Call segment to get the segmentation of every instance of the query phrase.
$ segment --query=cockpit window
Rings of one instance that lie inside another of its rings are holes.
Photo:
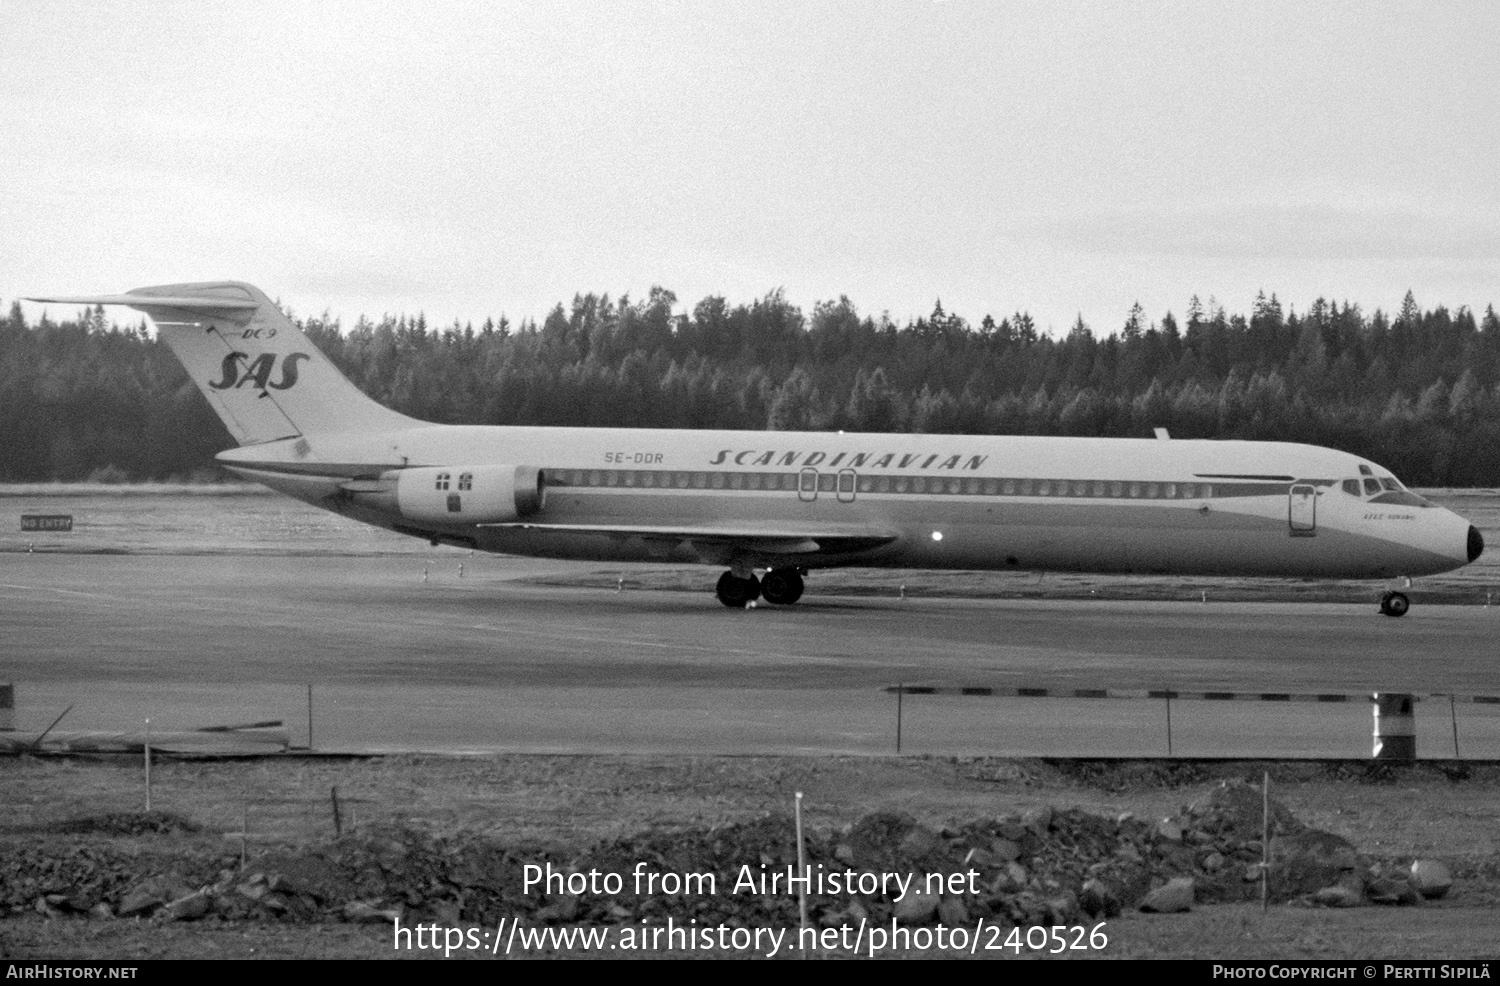
[[[1370,499],[1370,503],[1395,505],[1425,508],[1432,506],[1430,502],[1419,496],[1403,490],[1390,490]]]
[[[1393,478],[1386,477],[1381,480],[1381,485],[1385,490],[1394,491],[1398,491],[1402,490],[1401,484]]]
[[[1355,479],[1347,479],[1342,482],[1342,487],[1343,491],[1350,495],[1357,497],[1361,496],[1361,485],[1359,480]]]
[[[1366,478],[1363,480],[1364,490],[1367,495],[1372,495],[1381,492],[1381,485],[1379,481],[1373,478]]]

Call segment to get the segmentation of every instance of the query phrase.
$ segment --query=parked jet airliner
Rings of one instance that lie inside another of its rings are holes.
[[[436,425],[405,417],[374,402],[345,379],[264,293],[246,283],[214,282],[140,288],[123,295],[31,298],[52,303],[127,305],[146,313],[240,446],[216,456],[225,469],[304,501],[402,534],[485,551],[568,559],[691,562],[726,567],[716,591],[724,605],[795,603],[809,570],[840,565],[1377,579],[1438,573],[1472,563],[1484,549],[1480,532],[1466,521],[1412,493],[1385,469],[1356,455],[1300,444],[1236,441],[673,430]],[[1410,605],[1404,593],[1388,591],[1380,610],[1401,617]]]

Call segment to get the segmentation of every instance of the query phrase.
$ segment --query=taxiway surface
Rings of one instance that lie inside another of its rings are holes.
[[[701,593],[561,589],[528,584],[524,577],[569,568],[562,563],[451,554],[435,562],[413,557],[163,556],[0,553],[0,680],[17,683],[16,726],[39,730],[70,703],[69,729],[130,728],[149,715],[161,729],[273,718],[287,721],[295,741],[307,740],[306,685],[313,685],[313,745],[324,750],[492,750],[570,752],[893,752],[896,739],[896,699],[882,689],[895,683],[959,686],[1367,693],[1375,690],[1489,695],[1500,690],[1494,641],[1500,634],[1500,607],[1417,605],[1401,620],[1379,617],[1373,605],[819,597],[815,575],[802,604],[731,611],[714,601],[708,568]],[[1167,753],[1166,707],[1155,701],[910,696],[901,710],[903,753],[1146,756]],[[1177,701],[1171,705],[1172,752],[1181,756],[1369,756],[1370,706]],[[1463,758],[1500,758],[1500,708],[1439,699],[1418,704],[1418,749],[1421,756],[1452,757],[1455,725]]]

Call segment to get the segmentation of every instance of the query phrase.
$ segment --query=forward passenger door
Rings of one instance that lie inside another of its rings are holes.
[[[1294,485],[1289,492],[1289,526],[1291,536],[1312,537],[1316,532],[1316,488],[1311,485]]]

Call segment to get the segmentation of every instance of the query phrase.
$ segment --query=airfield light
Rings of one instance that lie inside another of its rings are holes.
[[[941,531],[933,531],[931,535],[931,539],[936,542],[940,542],[943,538],[943,535]]]

